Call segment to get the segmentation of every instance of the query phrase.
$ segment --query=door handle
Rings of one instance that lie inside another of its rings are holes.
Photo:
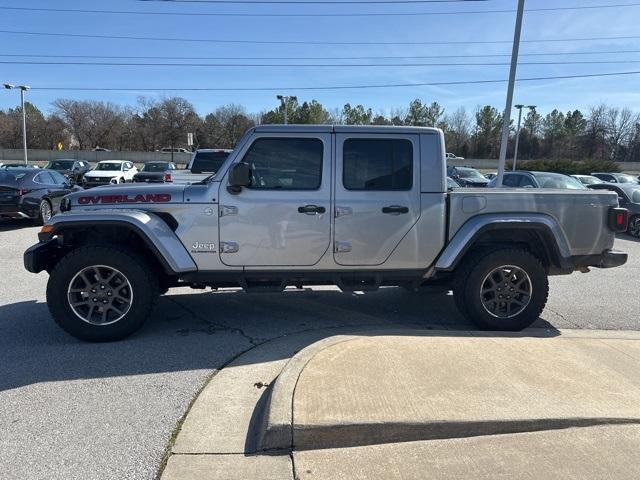
[[[382,213],[385,214],[390,214],[395,215],[406,214],[409,212],[409,208],[404,206],[401,206],[394,205],[390,206],[387,206],[382,208]]]
[[[314,205],[304,205],[306,206],[302,206],[298,207],[298,212],[310,215],[313,214],[322,214],[326,212],[326,211],[325,207]]]

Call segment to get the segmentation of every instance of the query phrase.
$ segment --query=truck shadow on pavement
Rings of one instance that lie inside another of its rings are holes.
[[[476,330],[460,316],[454,306],[452,296],[445,291],[431,290],[414,293],[398,288],[383,288],[378,291],[361,294],[345,293],[335,290],[294,290],[276,294],[248,294],[236,291],[168,295],[161,298],[151,318],[139,332],[120,342],[93,344],[80,341],[68,335],[54,323],[44,302],[28,301],[0,306],[0,391],[11,389],[40,382],[111,377],[191,370],[220,368],[249,349],[271,339],[311,330],[326,329],[326,336],[377,327],[410,328],[437,330],[439,335],[447,335],[446,330]],[[540,329],[546,329],[545,336],[560,335],[559,331],[545,320],[539,319],[531,330],[521,332],[520,336],[539,336]]]

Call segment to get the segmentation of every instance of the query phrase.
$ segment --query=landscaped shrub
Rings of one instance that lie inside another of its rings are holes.
[[[591,159],[583,161],[575,161],[564,159],[548,159],[544,160],[537,160],[519,161],[517,166],[519,170],[542,171],[553,172],[567,174],[589,174],[593,172],[619,172],[620,169],[617,163],[612,161]]]

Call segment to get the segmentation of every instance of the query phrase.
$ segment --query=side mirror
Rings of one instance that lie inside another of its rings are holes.
[[[230,193],[239,193],[243,187],[248,187],[251,185],[252,175],[251,169],[248,164],[244,162],[241,162],[234,165],[231,170],[229,174],[229,185],[228,189]]]

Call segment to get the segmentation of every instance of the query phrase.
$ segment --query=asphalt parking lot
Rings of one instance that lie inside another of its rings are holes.
[[[367,294],[346,294],[333,289],[295,290],[279,294],[247,294],[236,292],[199,293],[182,288],[162,298],[152,320],[139,332],[125,341],[109,344],[85,344],[65,334],[51,320],[44,299],[47,274],[30,275],[22,266],[22,252],[36,240],[37,229],[24,222],[0,221],[0,477],[7,479],[55,478],[154,479],[173,430],[197,392],[211,375],[239,354],[268,339],[315,328],[376,325],[423,326],[442,328],[469,328],[455,310],[451,296],[441,290],[413,293],[391,287]],[[631,254],[629,264],[616,269],[552,278],[549,304],[535,327],[640,330],[638,284],[640,273],[640,242],[625,236],[618,239],[616,247]]]

